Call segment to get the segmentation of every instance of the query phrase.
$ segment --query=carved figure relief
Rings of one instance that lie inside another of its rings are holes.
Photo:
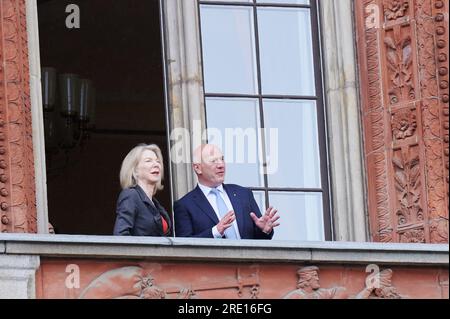
[[[297,272],[298,280],[297,285],[297,289],[291,291],[284,296],[283,299],[359,299],[399,299],[403,298],[397,291],[392,282],[393,271],[390,269],[386,269],[379,272],[370,274],[365,281],[366,287],[361,290],[357,295],[353,297],[348,295],[346,288],[338,286],[330,288],[321,288],[319,276],[319,268],[315,266],[301,267]]]
[[[301,268],[297,272],[298,280],[297,285],[297,289],[290,292],[283,299],[343,299],[347,297],[347,295],[344,287],[321,288],[319,280],[319,268],[315,266],[310,266]]]
[[[254,264],[213,264],[206,262],[153,262],[143,260],[132,266],[125,265],[123,260],[106,260],[92,259],[80,261],[79,259],[66,260],[59,258],[44,258],[37,276],[36,298],[99,299],[248,299],[254,298],[271,299],[329,299],[382,298],[390,299],[407,298],[441,298],[442,294],[448,293],[448,269],[443,264],[431,267],[420,265],[395,265],[396,269],[382,268],[378,264],[360,265],[353,263],[322,263],[318,265],[301,265],[297,267],[287,263],[269,262]]]
[[[249,276],[242,276],[239,268],[237,269],[236,280],[230,280],[227,279],[202,283],[196,283],[185,286],[178,286],[170,284],[158,283],[154,276],[141,267],[133,266],[110,270],[102,274],[95,279],[83,290],[79,296],[80,299],[194,299],[199,292],[203,291],[223,289],[235,289],[238,297],[242,297],[244,288],[249,288],[251,298],[257,298],[259,293],[259,277],[258,270]]]
[[[106,299],[162,299],[166,298],[166,292],[158,286],[156,284],[154,279],[151,275],[145,274],[144,270],[140,267],[125,267],[108,271],[102,274],[90,283],[79,296],[80,299],[91,299],[95,298]]]

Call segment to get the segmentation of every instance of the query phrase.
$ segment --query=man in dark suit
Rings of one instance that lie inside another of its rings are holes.
[[[198,179],[198,186],[174,204],[175,232],[177,237],[227,238],[232,239],[271,239],[273,235],[273,228],[279,225],[277,210],[270,206],[262,216],[252,193],[249,189],[237,185],[229,184],[223,184],[225,176],[225,164],[223,154],[216,146],[208,144],[199,147],[194,153],[194,160],[193,167]]]

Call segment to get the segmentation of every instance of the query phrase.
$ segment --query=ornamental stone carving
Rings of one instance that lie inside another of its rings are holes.
[[[78,299],[92,299],[96,298],[101,299],[195,299],[198,292],[206,292],[212,290],[227,290],[231,289],[236,291],[235,297],[238,298],[243,295],[243,290],[248,288],[251,298],[256,299],[259,293],[259,281],[258,270],[249,276],[242,276],[239,267],[236,272],[237,275],[235,279],[218,278],[207,282],[199,282],[190,284],[186,286],[182,286],[169,283],[158,283],[156,278],[151,271],[138,266],[129,266],[115,269],[104,272],[88,284],[88,285],[79,295]]]
[[[369,221],[372,240],[382,242],[405,242],[448,243],[448,188],[449,162],[448,113],[448,1],[434,0],[363,0],[355,2],[358,40],[357,44],[360,64],[361,93],[369,205]],[[373,7],[380,8],[380,16],[374,17]],[[366,23],[375,19],[377,23]]]
[[[377,272],[372,273],[365,279],[365,287],[358,293],[354,296],[349,295],[346,287],[337,286],[330,288],[321,288],[319,276],[319,268],[315,266],[301,267],[297,272],[298,280],[297,285],[297,289],[291,291],[283,297],[286,299],[362,299],[399,299],[403,298],[392,284],[393,271],[391,269],[387,269]]]
[[[283,299],[342,299],[347,298],[347,294],[344,287],[321,288],[319,278],[319,268],[315,266],[310,266],[301,268],[297,271],[298,279],[297,285],[297,289],[290,292]]]
[[[0,62],[0,187],[1,191],[0,202],[0,232],[36,232],[36,212],[33,149],[32,142],[31,109],[29,86],[29,73],[26,20],[25,0],[1,0],[0,5]]]

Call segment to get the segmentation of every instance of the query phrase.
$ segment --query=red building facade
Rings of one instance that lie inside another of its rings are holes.
[[[0,296],[50,298],[324,298],[448,298],[448,220],[449,186],[448,1],[436,0],[354,0],[355,48],[357,55],[360,118],[363,138],[367,211],[366,215],[371,243],[259,243],[251,241],[240,245],[210,241],[197,242],[183,239],[124,239],[38,234],[38,222],[45,223],[37,211],[36,153],[37,133],[32,122],[33,106],[29,79],[38,76],[31,71],[28,41],[31,4],[23,0],[0,0],[0,233],[0,263],[6,270],[2,277],[21,278],[14,281],[4,281]],[[168,7],[177,5],[177,1],[168,1]],[[172,100],[170,105],[176,110],[176,101]]]

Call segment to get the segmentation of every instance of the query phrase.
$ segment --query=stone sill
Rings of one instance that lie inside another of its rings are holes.
[[[17,255],[37,255],[42,257],[65,258],[157,259],[161,261],[175,261],[234,262],[271,262],[291,263],[306,262],[313,263],[366,264],[370,263],[409,266],[449,266],[449,244],[399,244],[348,242],[307,242],[242,240],[238,241],[205,239],[181,238],[96,236],[76,235],[0,234],[0,254]]]

